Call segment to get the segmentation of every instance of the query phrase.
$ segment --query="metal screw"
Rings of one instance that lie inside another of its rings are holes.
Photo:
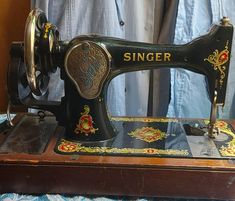
[[[44,111],[40,111],[42,110],[38,111],[38,114],[37,112],[39,119],[39,121],[44,121],[45,116],[46,116]]]
[[[90,46],[91,45],[87,42],[83,42],[82,45],[82,50],[86,52],[89,50]]]
[[[187,62],[189,61],[189,58],[188,57],[184,57],[184,61]]]
[[[229,26],[230,22],[230,19],[227,17],[223,17],[221,20],[221,25],[225,26]]]

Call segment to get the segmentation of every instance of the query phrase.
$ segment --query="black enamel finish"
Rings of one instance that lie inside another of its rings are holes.
[[[79,148],[71,152],[67,152],[60,149],[60,144],[64,142],[64,136],[58,140],[55,150],[57,153],[66,155],[69,154],[74,155],[78,154],[93,155],[103,155],[126,156],[135,156],[158,157],[190,158],[202,158],[206,159],[211,158],[217,159],[230,158],[235,159],[235,153],[230,152],[231,154],[222,151],[224,146],[225,150],[228,146],[235,139],[226,131],[229,130],[233,133],[235,132],[230,125],[221,121],[220,125],[224,124],[224,128],[221,128],[221,134],[214,139],[209,138],[203,129],[207,126],[203,120],[178,119],[137,118],[127,122],[128,116],[119,120],[111,121],[116,130],[117,136],[105,142],[90,143],[90,144],[79,142]],[[147,138],[156,136],[156,130],[160,130],[164,136],[163,138],[156,138],[152,140],[146,140]],[[143,134],[145,128],[150,128],[151,132]],[[184,128],[186,127],[191,127],[192,132]],[[136,135],[131,135],[132,132],[136,132]],[[140,137],[146,135],[146,139]],[[197,132],[198,129],[201,132]]]
[[[73,46],[83,41],[93,41],[106,47],[112,57],[112,64],[111,68],[112,70],[106,81],[108,83],[110,79],[122,73],[143,70],[158,68],[183,68],[197,73],[204,74],[208,80],[210,97],[212,102],[215,88],[215,82],[220,79],[220,73],[214,70],[211,64],[204,60],[216,50],[220,51],[224,50],[228,41],[228,50],[231,54],[231,50],[233,31],[233,27],[231,26],[214,25],[209,33],[196,39],[185,45],[156,45],[145,43],[127,41],[119,39],[105,37],[94,35],[77,37],[70,42],[70,45]],[[171,54],[171,61],[130,61],[128,62],[124,61],[123,56],[125,52],[132,53],[163,53],[167,52]],[[226,89],[229,67],[229,59],[226,64],[225,77],[224,82],[222,87],[217,87],[217,92],[218,96],[217,103],[224,105],[225,101]]]
[[[8,87],[10,96],[13,104],[18,105],[22,104],[30,107],[48,110],[54,113],[59,124],[66,128],[66,138],[72,140],[85,142],[89,144],[98,141],[103,141],[114,138],[117,134],[110,121],[106,108],[106,100],[108,84],[113,78],[122,73],[141,70],[159,68],[182,68],[206,75],[209,87],[209,93],[212,101],[214,92],[216,89],[218,94],[217,103],[223,105],[225,101],[226,90],[229,67],[229,59],[231,51],[233,28],[232,26],[215,25],[208,34],[196,39],[189,43],[184,45],[158,45],[135,42],[112,38],[93,35],[87,36],[80,36],[68,42],[58,42],[57,46],[51,54],[56,66],[60,67],[61,71],[61,77],[64,81],[65,91],[65,95],[60,102],[36,100],[30,93],[28,96],[26,89],[18,88],[18,85],[23,85],[23,76],[20,69],[24,67],[22,61],[22,56],[23,52],[21,51],[23,44],[14,45],[11,52],[11,63],[8,75]],[[91,41],[105,48],[111,57],[111,64],[109,73],[104,82],[104,85],[99,96],[97,98],[89,100],[81,97],[73,83],[66,73],[64,66],[65,59],[68,50],[85,41]],[[225,68],[224,73],[223,84],[218,87],[218,83],[221,78],[220,72],[213,67],[209,62],[205,60],[217,50],[220,52],[224,50],[226,45],[229,53],[227,62],[224,64]],[[93,133],[85,133],[76,134],[75,130],[80,120],[85,105],[89,107],[89,114],[92,118],[92,123],[94,128],[99,128]],[[125,61],[124,56],[125,53],[138,53],[154,53],[171,54],[170,59],[162,59],[151,61],[146,59],[138,61]],[[15,79],[10,79],[13,74]]]

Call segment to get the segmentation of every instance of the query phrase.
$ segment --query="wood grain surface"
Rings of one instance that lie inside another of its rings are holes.
[[[58,127],[50,141],[44,153],[36,155],[28,154],[0,154],[0,193],[8,192],[27,193],[63,193],[74,194],[115,195],[144,196],[198,198],[229,199],[235,199],[235,159],[228,159],[218,160],[214,159],[196,159],[143,157],[125,157],[103,156],[75,155],[59,155],[53,151],[59,135],[63,133],[63,128]],[[235,123],[230,121],[234,127]],[[22,119],[19,115],[17,119]]]

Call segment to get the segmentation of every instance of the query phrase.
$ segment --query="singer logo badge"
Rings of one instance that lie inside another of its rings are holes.
[[[110,70],[110,63],[111,57],[106,49],[99,45],[93,42],[89,41],[83,41],[76,44],[69,50],[66,56],[65,63],[65,69],[68,75],[75,85],[78,91],[83,98],[89,99],[93,99],[98,97],[102,89],[105,80]]]

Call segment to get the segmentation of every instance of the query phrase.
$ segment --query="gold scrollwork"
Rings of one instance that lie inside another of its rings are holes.
[[[177,119],[163,118],[159,118],[143,117],[110,117],[109,119],[112,121],[116,121],[131,122],[145,122],[149,123],[154,122],[161,122],[165,123],[172,122],[176,122],[180,121]]]
[[[48,35],[47,35],[52,26],[52,24],[50,23],[46,23],[45,26],[45,32],[43,37],[46,39],[47,39]]]
[[[221,132],[227,134],[227,135],[232,137],[231,141],[227,142],[226,141],[226,145],[221,146],[219,149],[220,154],[224,157],[235,157],[235,134],[229,126],[229,124],[224,121],[218,121],[215,123],[215,127],[217,127],[220,131]],[[207,120],[203,121],[207,124],[209,121]]]
[[[227,126],[221,129],[220,130],[228,135],[230,135],[232,138],[232,140],[226,143],[228,145],[226,146],[222,146],[219,150],[222,156],[226,156],[226,157],[230,156],[234,157],[235,155],[235,135],[233,131]]]
[[[94,128],[93,123],[94,123],[91,115],[89,115],[90,109],[91,108],[87,105],[84,105],[84,112],[81,112],[81,117],[79,119],[78,124],[77,122],[76,127],[74,131],[77,134],[84,133],[86,135],[94,133],[98,130],[98,128]]]
[[[58,146],[58,151],[62,152],[63,153],[77,153],[104,154],[137,154],[156,155],[171,155],[188,156],[189,154],[188,150],[181,150],[169,149],[163,150],[165,149],[145,148],[121,148],[101,147],[88,147],[84,146],[79,143],[73,142],[68,141],[64,139],[63,138],[61,142]]]
[[[226,75],[225,74],[226,66],[223,65],[229,60],[229,59],[228,41],[227,41],[225,46],[225,49],[220,52],[216,49],[213,53],[214,54],[209,55],[208,58],[205,58],[204,61],[209,61],[207,62],[211,63],[214,68],[214,70],[219,71],[220,75],[220,77],[219,84],[221,88],[223,84],[223,81]]]
[[[128,135],[135,138],[149,143],[154,142],[159,140],[163,140],[161,139],[166,138],[166,134],[160,130],[158,129],[156,129],[152,127],[142,127],[128,133]]]

